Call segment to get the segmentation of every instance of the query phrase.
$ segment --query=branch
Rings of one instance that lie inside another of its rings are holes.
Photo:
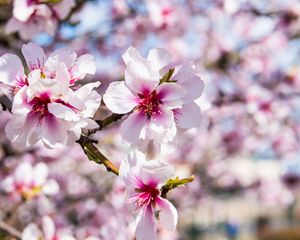
[[[112,114],[112,115],[108,117],[103,120],[95,121],[98,123],[99,127],[94,129],[88,130],[87,135],[88,136],[97,132],[98,131],[100,131],[105,127],[113,123],[114,122],[118,121],[120,119],[125,115],[123,114]]]
[[[6,232],[10,235],[16,237],[18,239],[22,239],[22,233],[16,229],[6,223],[1,220],[0,221],[0,229]]]
[[[87,138],[87,137],[82,136],[77,142],[80,144],[85,153],[89,159],[90,160],[95,162],[99,164],[103,164],[106,168],[108,172],[111,172],[118,176],[119,174],[119,170],[117,166],[115,165],[100,152],[94,144],[92,140]]]

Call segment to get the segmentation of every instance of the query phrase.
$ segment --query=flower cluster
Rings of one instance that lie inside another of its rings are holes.
[[[51,0],[46,5],[47,1],[39,0],[13,0],[13,15],[7,24],[5,30],[7,34],[18,32],[23,39],[27,40],[38,34],[38,33],[45,32],[51,35],[54,35],[59,21],[66,18],[71,10],[75,5],[75,0],[63,0],[56,3],[50,6]]]
[[[122,162],[119,170],[115,167],[114,173],[118,174],[126,189],[126,204],[136,219],[136,226],[135,235],[138,240],[151,240],[156,239],[156,218],[169,230],[175,230],[177,223],[177,210],[162,194],[162,188],[174,174],[173,169],[167,163],[156,160],[146,160],[147,150],[154,146],[158,153],[163,151],[163,146],[174,141],[179,129],[187,129],[199,126],[201,118],[201,109],[195,101],[201,96],[203,89],[203,83],[199,76],[194,73],[193,63],[172,67],[171,55],[162,49],[152,49],[146,59],[141,56],[137,49],[131,47],[123,54],[123,59],[126,65],[125,76],[125,81],[112,82],[108,87],[104,96],[104,102],[107,108],[116,114],[126,115],[126,119],[121,123],[120,134],[122,138],[131,148],[127,158]],[[7,136],[17,149],[27,148],[33,146],[42,145],[50,149],[70,145],[82,137],[89,138],[89,131],[81,130],[98,129],[98,125],[93,118],[101,103],[101,96],[93,89],[99,86],[99,82],[89,83],[81,86],[78,81],[83,79],[87,74],[94,74],[96,66],[93,57],[88,54],[77,57],[76,53],[68,48],[58,49],[47,57],[42,48],[33,43],[29,43],[22,46],[22,51],[28,67],[28,74],[25,73],[21,60],[14,54],[4,54],[0,59],[0,68],[1,82],[10,88],[10,97],[12,101],[11,118],[8,122],[5,129]],[[58,184],[53,180],[49,182],[47,178],[48,173],[47,166],[43,163],[39,163],[33,167],[27,162],[22,162],[14,173],[6,178],[3,184],[3,188],[6,192],[20,195],[23,200],[29,200],[41,194],[52,194],[58,192]],[[48,240],[72,240],[76,238],[55,231],[53,220],[48,217],[43,217],[43,232],[34,224],[30,224],[23,232],[23,240],[43,239]],[[88,145],[79,141],[88,157],[93,161],[99,157],[97,148],[89,149]],[[112,169],[111,165],[106,165],[108,169]],[[143,149],[144,153],[136,150]],[[85,240],[95,239],[90,237]]]
[[[11,86],[13,92],[12,117],[6,127],[6,133],[11,142],[20,147],[29,147],[38,142],[42,142],[46,146],[51,148],[73,144],[75,140],[80,139],[81,130],[87,128],[94,128],[98,125],[91,119],[100,105],[101,98],[99,94],[93,89],[99,86],[100,82],[90,83],[78,88],[72,88],[77,80],[84,78],[87,73],[92,74],[95,72],[95,64],[92,56],[88,54],[77,57],[76,53],[68,49],[60,49],[54,52],[47,58],[43,50],[38,45],[31,43],[22,46],[22,51],[29,69],[29,74],[25,75],[21,61],[17,56],[10,54],[3,55],[0,60],[0,72],[2,76],[1,81]]]

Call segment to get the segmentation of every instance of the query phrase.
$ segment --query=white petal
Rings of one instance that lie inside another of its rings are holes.
[[[119,169],[119,175],[126,186],[128,186],[131,182],[132,184],[131,178],[135,176],[133,176],[136,168],[138,172],[140,167],[140,166],[144,164],[146,161],[146,159],[145,154],[139,151],[130,151],[128,155],[126,157],[122,162]]]
[[[14,3],[13,12],[13,16],[20,21],[25,22],[27,21],[34,12],[35,10],[34,6],[29,6],[28,1],[26,0],[15,0]]]
[[[169,52],[165,51],[164,49],[156,48],[155,49],[151,49],[149,52],[148,57],[147,59],[153,63],[157,69],[159,71],[165,67],[169,64],[171,60],[171,56]]]
[[[33,178],[33,169],[30,163],[26,162],[22,162],[17,168],[14,174],[16,182],[17,183],[22,185],[28,186],[32,183],[34,179]]]
[[[53,102],[53,103],[48,104],[48,108],[49,112],[53,114],[56,118],[63,119],[67,121],[78,121],[80,118],[71,108],[62,104]]]
[[[59,240],[76,240],[73,236],[67,235],[59,235]]]
[[[121,125],[120,129],[120,133],[123,139],[128,142],[134,145],[136,145],[138,142],[141,132],[142,128],[144,127],[147,122],[147,119],[145,115],[141,113],[137,112],[133,112],[133,113],[129,115],[129,116],[126,120],[125,119]]]
[[[171,127],[174,122],[174,115],[172,110],[168,109],[163,106],[161,106],[159,110],[159,114],[155,114],[157,115],[151,117],[150,123],[150,127],[156,130],[157,131],[162,131],[166,129]]]
[[[161,100],[163,105],[166,106],[171,109],[176,108],[178,108],[182,106],[182,98],[186,93],[186,91],[179,85],[175,83],[163,83],[157,88],[157,92],[158,96]]]
[[[194,127],[199,127],[201,123],[202,117],[201,110],[199,106],[194,102],[192,102],[182,106],[182,108],[178,109],[175,111],[175,115],[176,123],[178,127],[186,129]]]
[[[6,178],[2,181],[0,186],[2,190],[3,189],[6,192],[12,192],[14,189],[14,181],[13,177],[10,177],[10,176]]]
[[[62,147],[67,144],[68,139],[68,135],[67,131],[69,127],[64,121],[56,118],[52,115],[49,115],[43,120],[42,129],[41,128],[42,134],[42,140],[46,147],[51,148]]]
[[[127,64],[131,61],[136,59],[137,58],[142,58],[142,56],[141,56],[139,51],[135,48],[131,46],[130,46],[122,56],[123,60],[124,60],[125,64]]]
[[[63,63],[69,68],[75,63],[77,56],[76,52],[71,48],[67,47],[63,48],[60,48],[56,50],[52,53],[51,54],[47,60],[45,66],[46,69],[51,72],[55,72],[56,70],[56,69],[61,62]]]
[[[169,164],[159,161],[155,160],[151,160],[146,162],[145,162],[141,169],[140,170],[140,176],[142,180],[145,184],[152,183],[156,184],[156,185],[165,183],[168,179],[174,176],[174,170]]]
[[[22,115],[14,115],[12,119],[8,122],[5,128],[6,135],[15,146],[20,148],[23,149],[29,147],[33,145],[40,139],[41,133],[40,128],[38,125],[38,118],[36,118],[28,116],[27,117]]]
[[[18,56],[17,56],[13,54],[5,54],[0,57],[0,82],[11,85],[15,84],[17,80],[24,77],[24,69],[22,65],[22,63]]]
[[[28,225],[24,230],[22,234],[22,240],[39,240],[43,238],[43,236],[41,232],[37,226],[37,225],[32,223]]]
[[[83,106],[78,108],[82,111],[81,112],[82,116],[92,118],[99,107],[101,103],[101,96],[93,89],[96,88],[100,85],[100,82],[93,82],[95,83],[90,83],[85,85],[81,87],[77,90],[75,92],[76,97],[80,99],[83,104]]]
[[[55,234],[55,226],[53,221],[50,217],[46,216],[44,218],[43,216],[42,223],[43,231],[45,236],[45,240],[52,239],[54,238]]]
[[[135,97],[132,93],[125,85],[123,81],[115,81],[117,82],[112,82],[107,89],[105,95],[104,93],[103,99],[108,109],[112,111],[114,113],[122,114],[130,112],[138,103],[137,102],[137,97]]]
[[[141,58],[137,58],[129,62],[125,71],[125,85],[133,91],[133,92],[138,93],[144,93],[145,91],[150,92],[152,91],[158,86],[160,77],[159,73],[153,65],[152,63],[145,59]]]
[[[43,67],[45,63],[46,59],[46,56],[42,48],[35,44],[35,43],[29,42],[31,43],[25,44],[22,47],[22,52],[26,61],[27,64],[30,70],[32,70]]]
[[[172,78],[172,80],[176,80],[179,85],[186,89],[186,94],[184,98],[183,99],[184,103],[190,102],[200,97],[202,93],[204,88],[204,84],[200,77],[194,74],[194,69],[193,65],[189,64],[188,65],[182,66],[179,70]]]
[[[86,54],[81,56],[76,60],[77,74],[77,75],[81,77],[82,80],[84,78],[86,74],[95,74],[96,70],[96,66],[95,59],[91,54]]]
[[[167,200],[159,197],[159,198],[157,201],[157,203],[160,209],[159,215],[159,219],[160,221],[168,230],[173,231],[175,230],[178,220],[178,214],[176,208]]]
[[[154,214],[153,210],[150,204],[144,209],[144,210],[142,214],[139,219],[137,224],[135,233],[137,240],[156,240],[157,238],[156,227],[155,223]]]
[[[59,186],[57,182],[55,180],[51,179],[49,180],[43,185],[43,189],[42,189],[44,194],[49,195],[53,195],[58,193],[59,191]]]
[[[33,172],[34,183],[38,186],[40,186],[44,184],[47,178],[48,174],[48,168],[46,164],[42,163],[39,163],[34,167]]]

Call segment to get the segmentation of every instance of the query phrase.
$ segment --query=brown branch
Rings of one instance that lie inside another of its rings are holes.
[[[5,221],[0,220],[0,229],[4,231],[10,235],[18,239],[22,239],[22,233],[16,229],[4,222]]]
[[[99,164],[103,164],[106,168],[108,172],[111,172],[118,176],[119,174],[119,168],[115,165],[100,152],[94,144],[94,142],[90,139],[86,137],[82,136],[77,142],[80,144],[85,153],[89,159],[90,160],[95,162]]]
[[[95,121],[98,123],[99,127],[94,129],[88,130],[87,132],[87,136],[88,136],[97,132],[98,131],[100,131],[105,127],[121,119],[124,115],[125,114],[112,114],[112,115],[102,120]]]

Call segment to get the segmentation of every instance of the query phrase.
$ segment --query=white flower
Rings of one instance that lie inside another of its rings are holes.
[[[160,196],[160,189],[171,176],[173,176],[173,169],[165,163],[156,160],[146,161],[143,155],[139,152],[131,152],[127,160],[121,163],[120,172],[120,176],[125,185],[126,191],[126,202],[134,215],[136,220],[136,231],[135,231],[137,240],[155,240],[156,236],[155,217],[169,230],[175,230],[178,219],[177,211],[173,205],[167,200]]]
[[[22,196],[23,198],[28,200],[41,194],[51,195],[55,194],[59,191],[59,187],[56,181],[52,179],[48,179],[48,168],[46,164],[42,163],[38,163],[33,167],[29,162],[25,162],[20,164],[12,175],[7,177],[1,184],[4,191],[8,193],[18,194]]]
[[[192,65],[183,66],[175,71],[175,75],[170,77],[167,81],[161,81],[162,77],[168,72],[166,68],[170,61],[170,55],[162,49],[152,49],[149,53],[148,58],[144,59],[136,49],[130,47],[123,56],[123,58],[126,64],[125,81],[114,82],[110,84],[104,96],[104,101],[107,107],[113,112],[119,114],[130,113],[129,117],[122,123],[120,131],[123,138],[132,145],[143,149],[152,139],[155,144],[161,145],[172,141],[176,134],[176,126],[183,128],[198,127],[201,119],[201,112],[199,106],[193,101],[201,95],[203,88],[203,83],[199,76],[194,74],[194,69]]]
[[[43,230],[41,231],[36,224],[32,223],[27,226],[24,230],[22,234],[22,240],[72,240],[76,240],[73,236],[66,234],[61,233],[56,231],[55,226],[53,221],[50,217],[46,216],[42,218],[42,228]]]

